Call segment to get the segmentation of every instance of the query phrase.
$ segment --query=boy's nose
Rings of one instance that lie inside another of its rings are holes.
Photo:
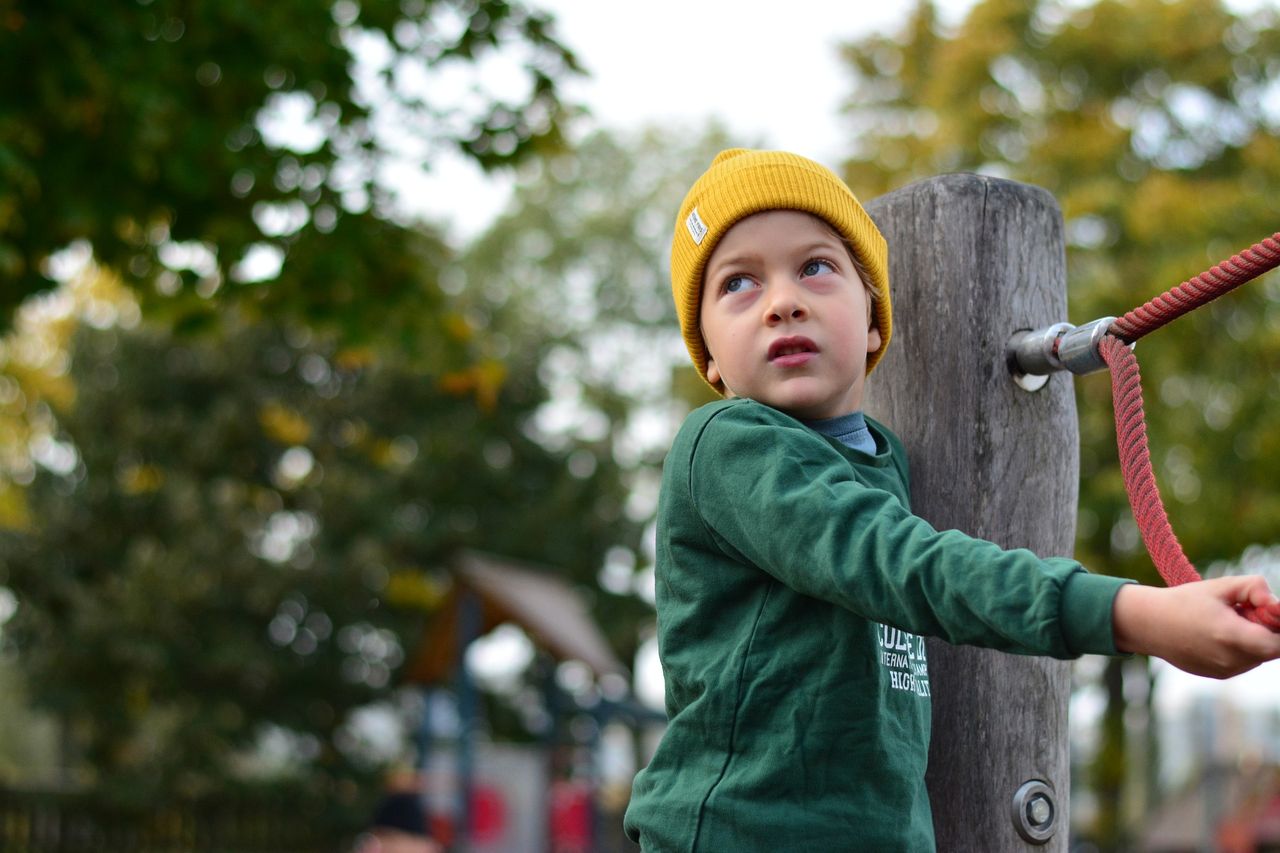
[[[787,282],[770,285],[768,290],[769,298],[765,304],[766,314],[765,320],[768,325],[774,325],[787,320],[795,320],[804,319],[807,315],[807,311],[800,289],[793,283]]]

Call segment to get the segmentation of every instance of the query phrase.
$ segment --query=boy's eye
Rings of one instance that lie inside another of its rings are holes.
[[[728,278],[724,283],[723,290],[727,293],[735,293],[744,292],[755,286],[755,282],[748,277],[739,275]]]
[[[821,260],[811,260],[805,264],[802,270],[802,276],[809,277],[834,272],[834,267],[828,262]]]

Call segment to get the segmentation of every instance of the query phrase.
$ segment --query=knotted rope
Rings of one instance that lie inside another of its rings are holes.
[[[1202,579],[1185,555],[1170,524],[1155,480],[1148,445],[1138,360],[1128,344],[1280,265],[1280,231],[1259,243],[1170,290],[1114,321],[1100,345],[1100,353],[1111,371],[1118,448],[1128,498],[1143,541],[1161,577],[1171,586]],[[1242,616],[1280,633],[1280,602],[1266,607],[1237,606]]]

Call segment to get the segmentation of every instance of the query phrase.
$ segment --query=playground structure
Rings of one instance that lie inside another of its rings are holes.
[[[418,770],[430,791],[424,791],[437,833],[451,842],[451,850],[485,853],[521,849],[546,849],[558,853],[583,853],[606,850],[621,841],[620,814],[610,816],[616,826],[602,826],[600,778],[595,768],[601,733],[608,723],[622,721],[634,732],[647,725],[662,726],[666,716],[638,703],[627,688],[621,697],[598,694],[588,708],[577,704],[554,685],[554,669],[542,671],[542,691],[550,717],[536,747],[483,743],[477,735],[481,716],[478,688],[464,661],[468,645],[505,622],[520,626],[539,650],[558,662],[577,661],[589,668],[594,680],[611,679],[615,685],[630,685],[628,670],[616,657],[581,597],[567,582],[552,573],[489,554],[462,551],[450,567],[454,588],[426,628],[416,651],[405,665],[402,683],[418,687],[429,700],[434,690],[452,690],[458,713],[458,732],[444,749],[424,712],[417,736]],[[590,718],[591,725],[575,727],[564,722],[573,718]]]
[[[940,529],[955,528],[1009,548],[1025,547],[1045,556],[1072,554],[1078,493],[1080,434],[1069,373],[1112,366],[1126,486],[1145,542],[1167,583],[1198,579],[1168,526],[1147,456],[1136,365],[1127,343],[1280,264],[1280,243],[1273,237],[1118,320],[1109,318],[1074,329],[1067,323],[1064,225],[1055,199],[1040,188],[985,176],[956,173],[914,183],[866,205],[889,244],[895,306],[895,351],[868,385],[866,410],[895,427],[911,456],[913,510]],[[1066,851],[1070,785],[1066,719],[1071,680],[1067,663],[928,641],[933,700],[933,732],[927,777],[939,850],[997,853],[1038,849]],[[1280,629],[1280,607],[1243,614],[1275,630]]]

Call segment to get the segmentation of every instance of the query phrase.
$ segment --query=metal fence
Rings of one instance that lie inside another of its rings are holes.
[[[220,798],[168,803],[148,811],[129,809],[80,794],[5,790],[0,787],[0,851],[7,853],[331,853],[348,848],[345,839],[330,837],[314,817],[301,813],[295,801],[276,801],[257,798]]]

